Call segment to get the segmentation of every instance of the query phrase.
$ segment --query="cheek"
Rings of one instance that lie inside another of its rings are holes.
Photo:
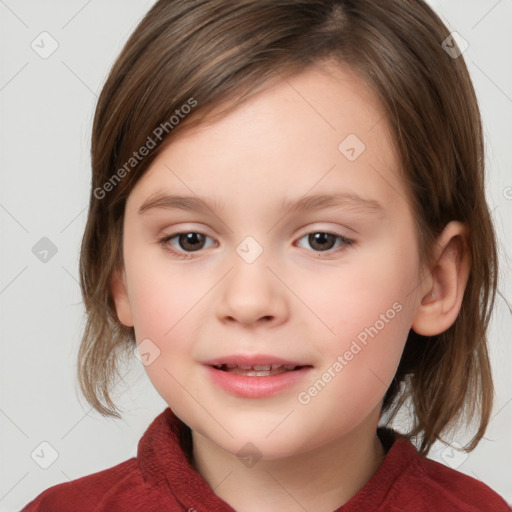
[[[204,293],[202,290],[206,281],[193,276],[191,281],[183,270],[179,271],[176,265],[169,265],[163,254],[156,251],[139,251],[135,249],[131,254],[130,261],[126,261],[130,278],[128,285],[130,294],[130,300],[138,341],[143,338],[155,339],[155,343],[165,343],[175,336],[175,332],[187,323],[187,317]]]
[[[323,398],[350,403],[356,408],[365,404],[375,405],[384,395],[396,372],[412,321],[412,295],[417,270],[415,257],[411,250],[399,256],[394,245],[390,243],[379,250],[379,259],[372,256],[354,258],[354,263],[340,269],[337,273],[319,277],[314,288],[307,289],[307,304],[325,326],[318,324],[322,334],[317,337],[319,350],[323,353],[320,375],[319,390],[325,383],[330,390]]]
[[[367,303],[363,303],[366,307],[363,312],[358,310],[359,302],[347,303],[345,313],[340,314],[335,336],[327,334],[319,344],[323,353],[322,363],[315,374],[304,386],[297,395],[297,399],[307,416],[323,418],[328,410],[332,415],[323,423],[324,435],[335,437],[340,430],[349,431],[357,426],[358,422],[369,415],[381,402],[395,375],[409,330],[406,310],[399,301],[390,303],[377,301],[371,306]]]
[[[165,264],[165,258],[148,262],[148,256],[133,251],[131,259],[129,289],[136,339],[138,344],[144,343],[152,355],[150,364],[145,365],[146,373],[157,390],[166,400],[169,395],[179,403],[183,388],[179,385],[184,383],[194,363],[194,344],[195,332],[201,327],[201,318],[205,319],[204,309],[206,302],[201,300],[213,285],[211,276],[194,274],[178,271],[170,265]]]
[[[134,314],[135,335],[138,343],[146,344],[151,355],[150,364],[144,364],[147,375],[153,386],[163,399],[175,409],[179,411],[190,401],[190,396],[185,392],[185,388],[192,392],[187,377],[193,365],[193,344],[189,343],[193,336],[193,323],[198,321],[194,315],[200,307],[198,294],[191,291],[191,287],[183,286],[179,276],[162,274],[160,269],[153,267],[134,279],[133,293],[134,299],[132,307]]]
[[[392,338],[400,333],[408,332],[411,320],[410,315],[416,272],[414,258],[408,259],[407,255],[397,256],[396,251],[384,248],[379,251],[379,258],[357,256],[348,265],[324,274],[317,274],[314,286],[306,285],[297,294],[305,298],[304,302],[309,309],[308,318],[312,311],[323,324],[317,323],[324,339],[332,340],[326,344],[335,348],[343,348],[336,345],[335,340],[351,340],[361,334],[360,339],[364,341],[366,329],[375,326],[379,332],[387,331],[387,337]],[[313,324],[314,318],[308,323]]]

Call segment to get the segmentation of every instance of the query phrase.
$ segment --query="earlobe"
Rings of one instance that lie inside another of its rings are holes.
[[[133,327],[134,325],[131,311],[131,307],[128,296],[126,282],[126,278],[124,268],[121,270],[116,268],[113,272],[110,281],[110,287],[116,310],[119,321],[124,325],[128,327]]]
[[[435,263],[430,276],[420,294],[421,300],[417,307],[416,312],[411,328],[417,333],[424,336],[435,336],[447,330],[455,322],[460,310],[471,267],[471,257],[468,244],[468,234],[466,225],[456,221],[452,221],[447,225],[438,239],[435,254]]]

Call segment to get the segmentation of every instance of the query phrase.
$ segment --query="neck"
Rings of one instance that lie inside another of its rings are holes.
[[[369,480],[384,460],[385,451],[376,433],[377,421],[368,423],[341,437],[310,451],[279,459],[260,459],[253,465],[244,465],[239,458],[216,445],[207,438],[192,430],[194,466],[218,496],[239,512],[254,512],[264,510],[271,512],[286,510],[291,512],[309,510],[320,512],[332,512],[350,500]]]

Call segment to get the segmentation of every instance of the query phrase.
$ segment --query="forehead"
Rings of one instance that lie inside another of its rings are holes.
[[[344,191],[355,192],[364,188],[368,195],[376,195],[384,202],[396,202],[397,194],[404,198],[406,194],[400,179],[399,162],[384,110],[374,94],[351,69],[330,63],[310,67],[302,73],[277,79],[252,96],[233,111],[222,117],[182,131],[175,138],[171,138],[132,192],[139,205],[151,194],[174,191],[211,197],[222,202],[224,197],[228,202],[245,199],[245,204],[250,204],[256,197],[282,200],[283,193],[292,198],[311,193],[326,193],[333,187],[343,187]]]

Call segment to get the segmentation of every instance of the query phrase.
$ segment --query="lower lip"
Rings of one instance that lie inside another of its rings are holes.
[[[236,396],[247,398],[258,398],[269,397],[295,385],[311,370],[311,367],[304,367],[300,369],[285,372],[277,375],[257,377],[258,376],[246,376],[225,371],[219,370],[210,366],[206,366],[212,380],[227,392]]]

